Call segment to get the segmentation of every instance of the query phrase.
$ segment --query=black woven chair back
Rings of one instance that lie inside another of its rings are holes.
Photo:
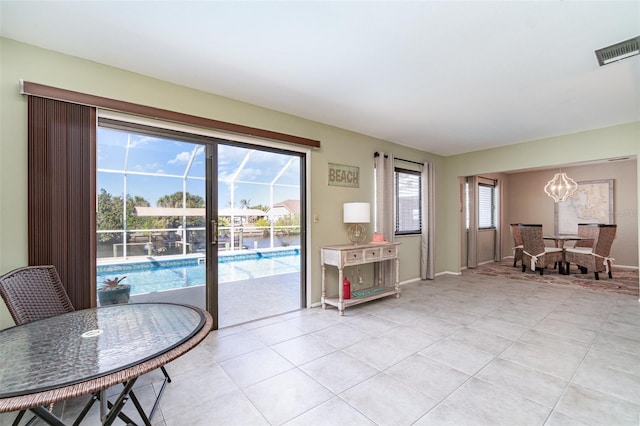
[[[47,265],[45,266],[29,266],[16,269],[0,276],[0,295],[4,301],[15,323],[19,325],[61,314],[74,311],[74,308],[65,290],[54,266]]]

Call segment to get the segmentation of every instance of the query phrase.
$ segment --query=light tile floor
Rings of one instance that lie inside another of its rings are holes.
[[[640,425],[640,304],[636,297],[574,287],[563,287],[467,274],[444,277],[403,286],[400,299],[388,298],[348,309],[342,318],[335,309],[308,309],[211,333],[197,348],[166,366],[173,379],[164,394],[153,425],[446,425]],[[136,391],[144,406],[151,405],[161,376],[157,371],[140,380]],[[85,397],[67,402],[63,409],[66,420],[75,416]],[[97,424],[97,413],[92,412],[85,424]],[[1,415],[2,425],[9,424],[11,416]],[[124,411],[134,413],[128,405]]]

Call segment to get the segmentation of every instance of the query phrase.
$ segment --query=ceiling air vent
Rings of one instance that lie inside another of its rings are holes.
[[[640,36],[639,36],[595,51],[598,61],[601,66],[627,58],[633,56],[640,54]]]

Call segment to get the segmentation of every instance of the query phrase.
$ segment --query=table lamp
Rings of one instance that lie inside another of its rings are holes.
[[[355,244],[360,244],[364,242],[367,236],[366,228],[363,224],[370,222],[370,203],[356,202],[354,203],[344,203],[343,207],[344,211],[343,220],[344,224],[349,224],[348,229],[348,235],[350,240]]]

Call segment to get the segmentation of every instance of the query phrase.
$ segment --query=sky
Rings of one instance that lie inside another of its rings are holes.
[[[100,126],[97,135],[97,184],[98,194],[102,188],[114,196],[120,196],[125,192],[133,196],[142,196],[154,207],[160,197],[183,191],[183,182],[188,192],[205,198],[205,145],[122,131]],[[299,199],[300,166],[302,157],[285,153],[276,153],[223,144],[218,144],[218,208],[230,207],[233,199],[233,207],[240,207],[240,200],[250,200],[250,206],[268,205],[289,199]]]

